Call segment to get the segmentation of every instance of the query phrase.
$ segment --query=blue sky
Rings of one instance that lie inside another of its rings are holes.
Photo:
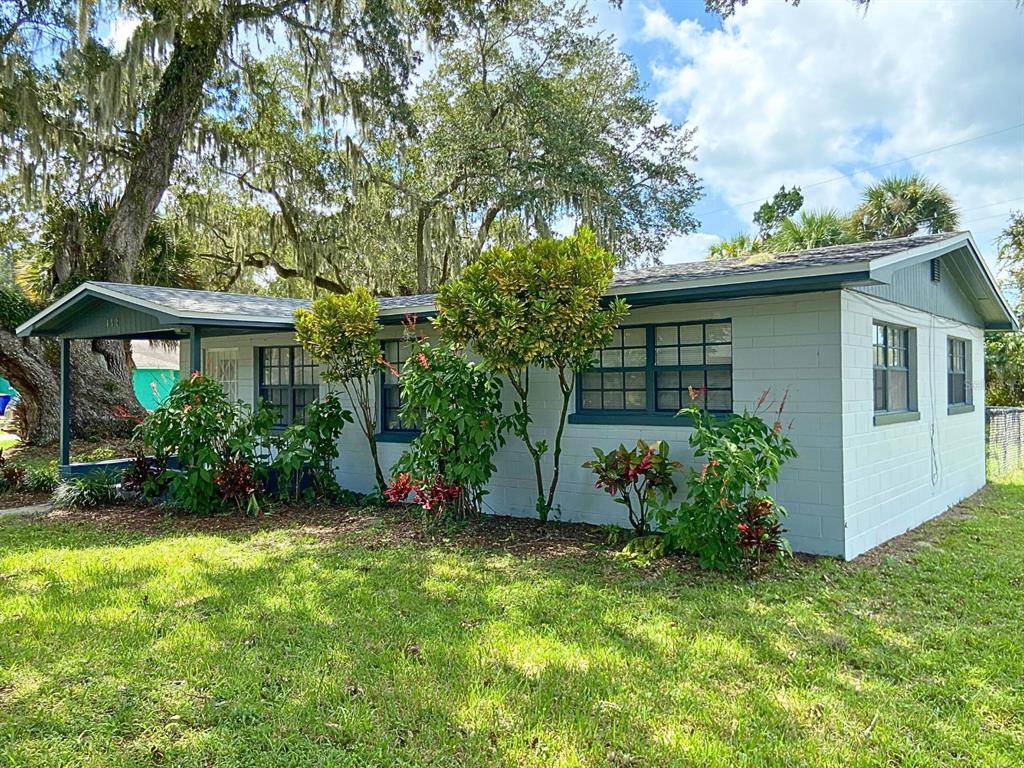
[[[928,0],[874,0],[865,13],[847,0],[807,0],[796,9],[778,0],[754,0],[727,22],[706,14],[701,0],[624,0],[621,11],[602,0],[589,1],[598,26],[616,35],[621,49],[632,56],[663,116],[676,122],[687,121],[698,127],[698,172],[707,194],[694,208],[702,224],[697,233],[673,242],[665,261],[700,259],[712,241],[749,229],[752,212],[782,184],[802,186],[809,208],[853,208],[864,185],[886,175],[919,171],[945,185],[959,202],[963,227],[971,229],[985,254],[994,259],[994,240],[1012,210],[1024,210],[1024,13],[1010,0],[932,2]]]

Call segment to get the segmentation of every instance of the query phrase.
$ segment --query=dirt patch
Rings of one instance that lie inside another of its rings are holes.
[[[917,527],[882,544],[844,564],[850,568],[873,568],[885,562],[891,561],[906,562],[912,560],[915,555],[925,549],[938,545],[948,525],[973,518],[978,510],[984,506],[984,499],[989,490],[987,486],[972,496],[951,507],[941,514],[929,520]]]

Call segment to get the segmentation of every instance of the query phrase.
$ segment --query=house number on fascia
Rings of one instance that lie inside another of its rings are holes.
[[[115,317],[111,318],[108,318],[106,322],[106,328],[118,328],[120,325],[120,318]]]

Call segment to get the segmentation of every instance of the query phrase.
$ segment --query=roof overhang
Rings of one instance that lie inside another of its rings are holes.
[[[883,257],[822,265],[744,271],[688,280],[658,281],[612,286],[606,298],[620,297],[636,307],[692,302],[804,293],[890,283],[898,270],[941,256],[954,271],[981,312],[986,330],[1021,330],[1016,317],[999,290],[995,278],[969,232]],[[206,336],[291,331],[295,328],[292,310],[262,315],[187,311],[118,290],[117,285],[86,282],[18,327],[17,335],[80,338],[183,338],[199,327]],[[404,305],[391,302],[380,310],[381,323],[400,324],[406,317],[427,318],[437,315],[436,303],[417,296],[416,304]]]
[[[42,336],[71,338],[170,339],[187,337],[194,328],[200,327],[208,335],[228,335],[293,330],[294,324],[290,319],[204,313],[184,313],[133,296],[129,296],[107,286],[87,281],[16,328],[17,336]]]

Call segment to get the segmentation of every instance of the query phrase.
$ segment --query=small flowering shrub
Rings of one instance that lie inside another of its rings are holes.
[[[583,464],[584,468],[591,469],[597,476],[595,487],[605,490],[619,503],[626,507],[631,525],[640,536],[650,533],[650,517],[651,505],[667,504],[677,489],[672,475],[683,468],[680,463],[669,459],[669,444],[661,440],[649,445],[640,439],[635,448],[627,449],[622,445],[607,454],[597,448],[593,448],[596,458]]]
[[[660,510],[659,527],[665,532],[667,548],[684,550],[696,555],[703,567],[722,570],[762,561],[767,557],[779,555],[787,550],[780,521],[785,512],[767,492],[768,486],[776,481],[785,462],[797,455],[781,421],[786,399],[782,397],[771,425],[762,417],[775,406],[768,402],[769,392],[765,390],[752,413],[732,414],[726,419],[707,414],[694,404],[680,412],[693,419],[694,429],[689,440],[697,458],[707,457],[699,471],[691,467],[687,479],[687,499],[675,510]]]
[[[420,432],[392,470],[396,477],[385,493],[389,501],[398,502],[415,493],[414,502],[434,518],[462,518],[480,513],[487,483],[495,470],[493,455],[504,442],[511,420],[501,415],[501,382],[484,368],[468,360],[459,348],[444,344],[433,346],[421,339],[404,365],[400,377],[403,399],[401,417],[404,422],[422,425]]]

